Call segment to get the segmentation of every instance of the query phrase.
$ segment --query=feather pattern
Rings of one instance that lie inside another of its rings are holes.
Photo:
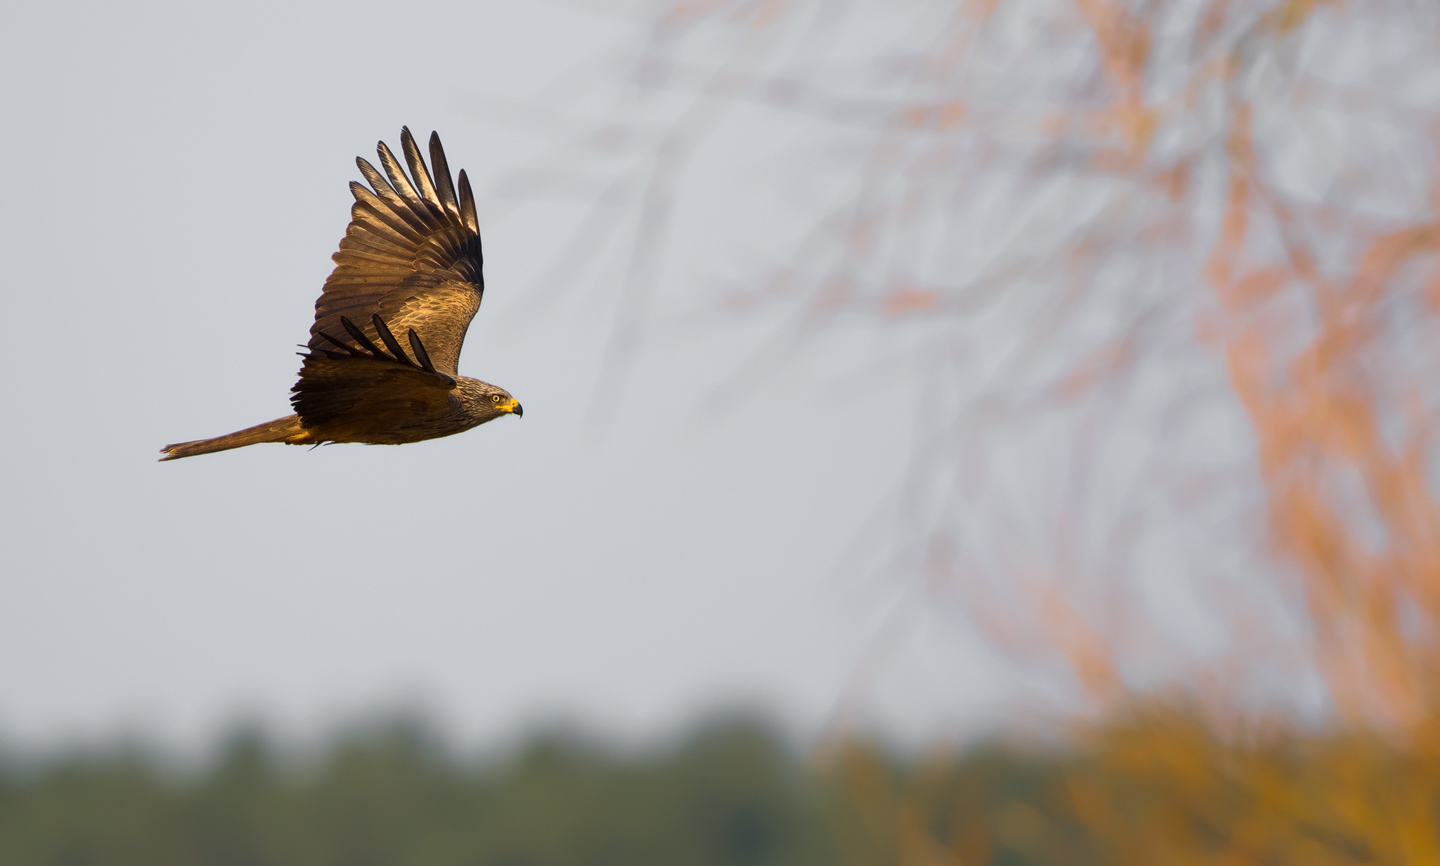
[[[388,177],[392,187],[407,203],[421,201],[420,197],[392,152],[382,140],[377,146],[377,154]]]
[[[344,328],[359,345],[373,357],[380,358],[384,356],[376,345],[367,338],[362,329],[358,328],[348,317],[341,316],[340,320]]]
[[[335,266],[318,301],[308,346],[333,351],[331,337],[344,333],[368,352],[384,344],[393,356],[402,345],[393,335],[414,331],[436,372],[454,378],[464,337],[483,296],[483,259],[473,192],[464,171],[460,171],[457,190],[438,135],[432,134],[428,144],[434,175],[407,127],[400,133],[403,164],[383,141],[377,145],[378,168],[361,157],[356,163],[367,185],[352,181],[351,222],[333,258]],[[394,347],[379,330],[388,327]],[[401,350],[397,358],[409,359]]]
[[[402,127],[401,142],[406,161],[410,169],[410,174],[417,184],[421,196],[425,202],[443,213],[443,209],[423,157],[407,127]]]
[[[383,320],[376,314],[371,322],[385,348],[381,348],[369,340],[362,329],[347,317],[340,317],[341,324],[359,348],[352,346],[324,331],[318,332],[318,338],[334,347],[308,346],[298,383],[292,389],[292,404],[307,428],[331,424],[340,415],[364,403],[372,409],[384,403],[391,417],[387,424],[401,417],[415,418],[444,409],[449,398],[440,399],[439,391],[449,391],[457,386],[456,380],[436,370],[421,339],[413,328],[408,331],[409,343],[420,363],[412,362]],[[347,423],[356,435],[373,435],[382,430],[374,425],[355,427],[362,419],[358,416]],[[398,401],[403,401],[407,388],[413,389],[418,405],[409,404],[407,416]],[[390,368],[413,371],[422,378],[391,373],[371,362],[377,362]],[[381,388],[383,392],[370,393],[375,388]]]
[[[324,430],[327,441],[366,441],[381,444],[415,441],[424,426],[443,419],[451,408],[451,393],[457,384],[446,377],[388,359],[361,356],[336,358],[330,353],[313,351],[305,356],[299,379],[292,389],[292,406],[306,428]]]
[[[421,367],[427,371],[433,373],[437,372],[429,356],[420,338],[414,329],[408,329],[408,338],[412,349]]]
[[[402,349],[389,329],[378,314],[373,317],[373,323],[377,332],[386,348],[396,360],[410,366],[419,366],[412,362]]]
[[[394,362],[426,371],[453,383],[451,378],[437,371],[420,337],[413,328],[407,331],[409,342],[418,362],[409,357],[382,318],[378,314],[372,317],[372,325],[386,349],[381,349],[368,339],[365,333],[347,317],[341,317],[341,322],[346,331],[359,345],[358,349],[324,331],[316,332],[319,338],[334,348],[330,349],[319,346],[303,346],[313,352],[321,352],[332,358],[367,358]]]
[[[462,168],[459,173],[459,203],[462,220],[467,229],[478,236],[478,222],[475,199],[465,172]]]
[[[444,210],[453,217],[459,217],[460,213],[447,162],[437,134],[433,130],[429,142],[429,148],[434,174],[435,187],[441,204]]]

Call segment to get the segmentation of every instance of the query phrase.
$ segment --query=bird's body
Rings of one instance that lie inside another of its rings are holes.
[[[411,172],[409,177],[382,141],[378,149],[385,176],[363,159],[356,159],[371,188],[351,183],[356,202],[349,227],[334,258],[336,266],[316,304],[316,318],[291,401],[296,414],[220,437],[165,446],[163,461],[266,442],[313,445],[334,442],[401,444],[454,435],[506,414],[522,415],[520,404],[502,388],[456,373],[464,335],[483,297],[482,255],[473,195],[464,171],[460,171],[458,196],[437,135],[432,133],[429,149],[434,167],[433,180],[407,128],[402,130],[402,147]]]

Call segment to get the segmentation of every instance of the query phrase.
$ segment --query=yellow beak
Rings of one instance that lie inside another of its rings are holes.
[[[501,408],[505,411],[514,414],[518,417],[523,417],[523,407],[512,397],[507,402],[502,404]]]

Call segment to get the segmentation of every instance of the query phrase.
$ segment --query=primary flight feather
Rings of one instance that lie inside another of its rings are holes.
[[[433,176],[407,127],[401,130],[401,147],[409,175],[383,141],[377,147],[383,174],[362,157],[356,161],[369,187],[352,181],[352,217],[318,301],[298,381],[292,389],[293,415],[223,436],[165,446],[163,461],[268,442],[311,445],[332,442],[402,444],[456,434],[506,414],[522,415],[521,405],[504,389],[457,373],[463,338],[483,296],[482,255],[474,197],[464,170],[459,171],[457,192],[437,133],[428,140]]]

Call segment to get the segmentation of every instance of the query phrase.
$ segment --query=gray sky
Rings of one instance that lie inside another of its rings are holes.
[[[863,336],[840,329],[752,396],[709,414],[699,407],[765,333],[765,323],[662,320],[620,390],[596,385],[621,272],[600,271],[593,293],[537,284],[574,229],[574,209],[524,204],[494,191],[514,171],[565,155],[566,117],[600,118],[614,96],[604,85],[644,33],[640,21],[547,2],[461,4],[236,4],[225,10],[186,4],[22,4],[7,11],[0,42],[0,108],[9,178],[0,215],[8,319],[0,500],[0,737],[36,745],[134,732],[195,744],[237,717],[258,717],[304,734],[378,708],[425,707],[471,743],[509,737],[535,721],[576,720],[628,738],[668,731],[708,709],[740,702],[767,708],[800,733],[823,729],[847,694],[859,695],[860,714],[898,733],[927,733],[992,713],[1004,691],[1000,671],[960,629],[924,619],[897,590],[846,574],[845,558],[900,476],[908,446],[910,397],[896,372],[869,372],[863,386],[894,394],[895,412],[855,412],[842,378]],[[270,445],[159,466],[160,445],[220,434],[283,415],[315,300],[348,215],[354,156],[397,141],[400,126],[441,131],[451,163],[475,180],[486,252],[487,299],[468,336],[461,371],[508,387],[527,412],[459,437],[399,448],[340,446],[312,451]],[[717,277],[704,258],[664,271],[671,295]],[[680,221],[672,244],[680,252],[700,242]],[[603,429],[589,415],[596,401],[614,409]],[[884,642],[887,621],[906,639]],[[875,677],[865,658],[887,660]]]

